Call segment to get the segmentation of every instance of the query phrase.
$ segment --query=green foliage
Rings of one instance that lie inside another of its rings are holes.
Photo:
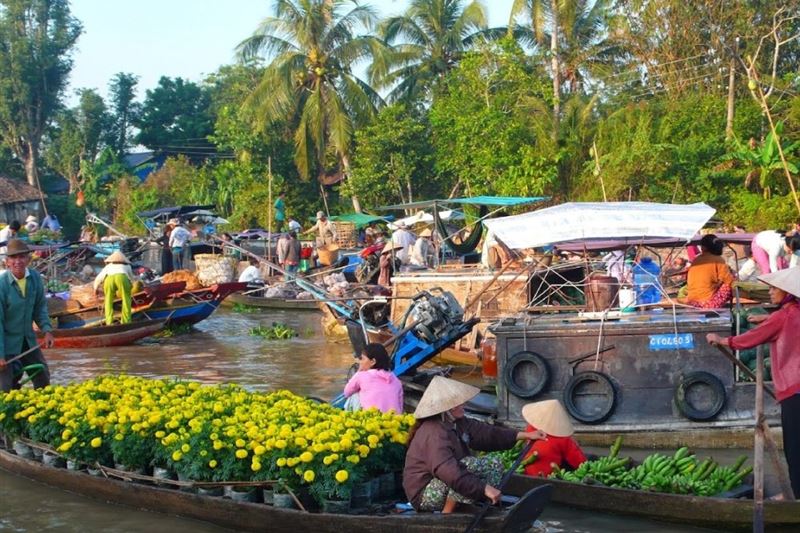
[[[546,123],[549,112],[546,103],[551,95],[547,82],[513,41],[507,39],[498,44],[481,46],[477,51],[468,53],[448,78],[447,90],[436,96],[430,114],[437,169],[463,184],[467,194],[530,195],[551,194],[556,186],[558,151],[552,142]]]
[[[270,340],[283,340],[290,339],[298,335],[296,331],[290,327],[289,327],[284,324],[273,322],[271,327],[266,327],[261,325],[251,328],[249,332],[251,336],[258,336]]]
[[[62,226],[62,234],[69,239],[77,239],[85,219],[85,209],[77,207],[75,203],[76,199],[74,194],[69,195],[48,195],[46,199],[46,203],[48,211],[56,214]]]
[[[141,104],[134,101],[139,76],[129,73],[118,72],[112,79],[109,85],[111,116],[111,123],[106,142],[117,156],[121,156],[131,146],[132,127],[141,112]]]
[[[433,156],[430,144],[430,129],[424,114],[418,110],[411,110],[397,103],[381,110],[373,123],[356,132],[356,148],[351,175],[346,185],[367,206],[378,206],[446,195],[445,187],[437,180],[433,168]]]
[[[244,313],[248,314],[260,312],[260,308],[255,306],[251,306],[246,304],[242,304],[237,302],[232,306],[232,311],[238,313]]]
[[[763,195],[745,190],[738,189],[731,194],[730,203],[722,214],[723,220],[730,224],[736,223],[744,226],[750,231],[759,231],[769,229],[789,227],[797,218],[797,211],[791,194],[780,196],[774,195],[768,199],[764,199]]]

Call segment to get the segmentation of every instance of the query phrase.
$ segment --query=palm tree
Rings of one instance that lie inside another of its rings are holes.
[[[392,101],[403,100],[411,101],[426,94],[454,68],[464,53],[479,36],[493,37],[501,35],[503,30],[487,30],[487,12],[480,1],[474,0],[465,5],[464,0],[411,0],[411,4],[404,14],[386,19],[380,25],[380,34],[392,48],[387,55],[376,58],[370,68],[370,79],[377,88],[393,87],[387,98]]]
[[[355,34],[358,29],[371,29],[377,16],[371,7],[347,0],[275,0],[273,6],[275,16],[264,19],[252,36],[240,43],[238,50],[241,60],[248,61],[265,56],[271,59],[260,82],[245,101],[245,108],[255,115],[256,125],[261,125],[288,120],[295,128],[295,162],[301,177],[307,180],[315,169],[321,184],[325,182],[327,157],[334,156],[344,176],[348,173],[353,130],[357,125],[371,119],[383,101],[376,91],[353,74],[352,65],[382,51],[382,42],[372,36]],[[359,210],[356,198],[353,205]]]

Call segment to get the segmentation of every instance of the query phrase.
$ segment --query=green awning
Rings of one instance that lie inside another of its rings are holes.
[[[437,199],[384,206],[376,208],[378,210],[392,210],[421,208],[427,208],[436,205],[444,206],[448,204],[475,205],[506,207],[522,205],[550,200],[550,197],[514,197],[492,196],[477,196],[475,197],[441,199]]]
[[[395,217],[384,217],[362,213],[350,213],[341,215],[331,216],[329,220],[336,221],[349,222],[354,223],[356,228],[359,229],[369,225],[370,224],[378,222],[384,222],[392,219]]]

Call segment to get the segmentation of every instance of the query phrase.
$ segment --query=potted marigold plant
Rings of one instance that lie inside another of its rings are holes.
[[[350,503],[353,487],[359,480],[359,476],[341,463],[321,467],[314,481],[310,486],[310,492],[317,502],[321,505],[323,512],[336,513],[347,513],[350,508]]]

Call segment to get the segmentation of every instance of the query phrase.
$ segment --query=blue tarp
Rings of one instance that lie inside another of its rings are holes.
[[[396,204],[376,208],[379,210],[389,210],[404,209],[425,208],[437,205],[453,204],[472,205],[499,206],[516,206],[545,201],[549,200],[551,197],[514,197],[492,196],[479,196],[475,197],[456,198],[442,199],[437,199],[406,203],[407,204]]]

